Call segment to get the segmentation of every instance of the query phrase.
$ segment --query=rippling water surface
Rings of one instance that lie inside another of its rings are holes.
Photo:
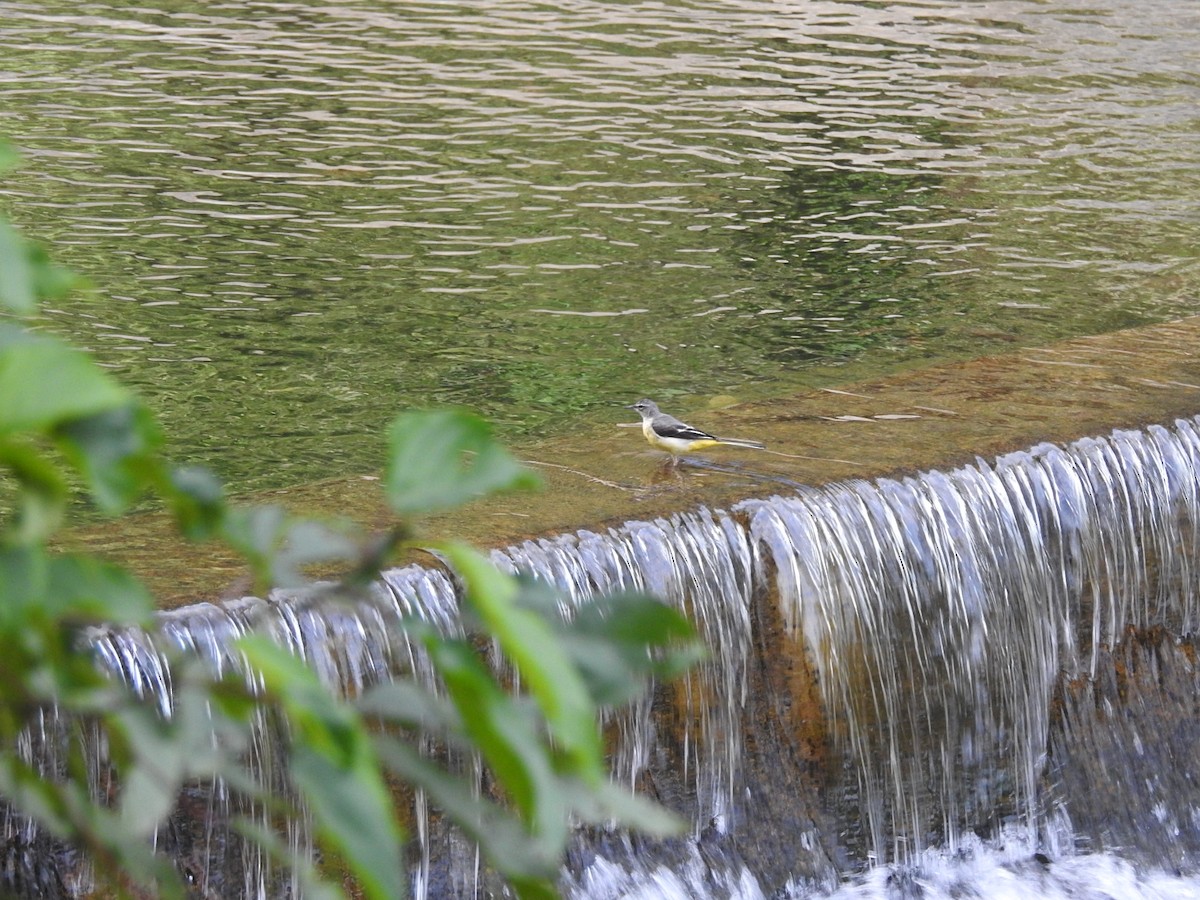
[[[613,408],[646,393],[685,408],[717,393],[759,397],[935,358],[962,356],[1200,312],[1200,8],[1187,0],[1000,2],[662,2],[290,3],[0,3],[0,133],[24,152],[24,165],[0,184],[0,208],[94,282],[95,291],[46,310],[45,325],[84,344],[152,399],[182,455],[212,464],[237,487],[266,487],[377,466],[384,423],[406,406],[456,402],[484,411],[511,437],[562,430],[564,413],[599,423],[625,418]]]

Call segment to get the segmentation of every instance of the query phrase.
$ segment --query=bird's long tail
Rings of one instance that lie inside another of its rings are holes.
[[[761,442],[752,440],[744,439],[720,437],[716,439],[722,444],[743,447],[753,449],[765,449],[765,444]]]

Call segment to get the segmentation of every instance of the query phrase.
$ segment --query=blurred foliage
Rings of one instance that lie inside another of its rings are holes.
[[[617,822],[659,835],[680,826],[666,811],[609,782],[598,718],[599,706],[625,702],[645,688],[648,679],[680,673],[700,654],[692,629],[680,615],[646,596],[598,599],[566,622],[548,587],[502,574],[468,546],[435,545],[463,584],[463,612],[477,639],[446,637],[419,620],[409,623],[409,636],[424,647],[445,688],[437,693],[406,679],[391,680],[348,700],[334,695],[301,660],[261,635],[240,640],[246,671],[217,678],[193,658],[174,658],[167,716],[160,698],[144,698],[106,673],[93,657],[85,630],[96,624],[154,627],[153,600],[130,573],[91,555],[56,552],[51,541],[81,498],[104,515],[120,516],[149,495],[171,510],[180,531],[193,540],[218,538],[241,552],[254,574],[257,590],[303,585],[306,566],[338,562],[347,569],[346,595],[413,539],[413,518],[494,492],[530,487],[536,480],[493,440],[489,425],[467,411],[405,412],[390,428],[385,489],[400,522],[390,534],[369,539],[267,506],[237,507],[226,502],[219,482],[203,469],[174,466],[163,454],[163,434],[143,403],[82,351],[34,329],[30,319],[40,302],[80,283],[6,223],[0,225],[0,466],[16,503],[0,524],[0,794],[47,832],[86,853],[103,888],[122,896],[184,896],[177,865],[155,850],[155,837],[189,781],[216,777],[261,806],[297,818],[308,809],[323,856],[320,870],[258,822],[242,821],[241,830],[298,874],[307,897],[340,897],[348,882],[327,872],[347,872],[355,896],[390,899],[407,894],[402,834],[389,778],[421,789],[476,842],[521,897],[551,897],[573,823]],[[266,708],[284,722],[292,800],[256,783],[246,762],[253,724]],[[20,746],[47,709],[69,723],[59,770],[50,776]],[[495,787],[494,799],[417,747],[434,744],[478,753]],[[496,644],[515,677],[501,676],[478,648]],[[96,747],[104,747],[110,779],[101,791],[94,776]]]

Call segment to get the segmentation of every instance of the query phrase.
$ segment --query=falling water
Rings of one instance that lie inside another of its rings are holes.
[[[1066,896],[1090,878],[1148,883],[1144,865],[1186,897],[1200,862],[1200,791],[1192,782],[1200,736],[1196,653],[1200,443],[1197,419],[1166,426],[1032,449],[950,471],[802,489],[793,495],[742,501],[727,511],[699,509],[658,520],[546,538],[493,552],[493,562],[558,586],[564,616],[589,596],[623,590],[648,591],[688,612],[711,649],[710,658],[678,685],[658,686],[631,709],[606,715],[614,776],[683,812],[694,825],[685,838],[646,845],[621,834],[579,836],[562,879],[572,897],[665,896],[880,896],[918,881],[931,891],[939,879],[980,890],[1000,878]],[[368,597],[336,605],[287,594],[161,614],[158,636],[113,629],[95,634],[98,658],[169,714],[172,702],[166,649],[186,650],[220,671],[238,666],[230,642],[254,626],[304,657],[328,684],[350,694],[400,673],[435,683],[419,648],[406,643],[399,621],[416,614],[450,633],[459,627],[454,583],[442,570],[413,567],[386,572]],[[172,820],[163,843],[204,860],[203,881],[232,895],[278,896],[291,880],[220,830],[233,809],[222,785],[207,785],[190,795],[204,827]],[[414,885],[420,896],[468,896],[493,889],[475,851],[433,818],[418,793],[414,819],[420,847]],[[265,722],[253,757],[272,768],[274,736]],[[50,724],[28,750],[53,765]],[[11,816],[5,832],[34,847],[34,833]],[[299,850],[309,845],[302,821],[289,838]],[[477,771],[472,760],[458,760],[460,772]]]
[[[751,650],[749,603],[754,562],[748,534],[729,516],[703,509],[652,523],[634,522],[610,530],[606,535],[584,532],[540,540],[493,553],[492,561],[504,570],[527,573],[548,580],[560,589],[567,605],[593,596],[623,591],[639,591],[666,598],[686,611],[698,626],[709,647],[712,661],[699,667],[694,677],[684,682],[680,769],[697,809],[708,819],[725,819],[738,782],[742,743],[740,712],[748,691],[747,665]],[[633,786],[650,766],[650,756],[661,748],[652,719],[653,696],[648,696],[616,719],[622,735],[613,757],[613,774]]]
[[[1046,445],[945,474],[935,471],[915,478],[835,485],[794,498],[742,503],[754,539],[765,544],[777,575],[783,615],[803,637],[815,664],[830,730],[850,760],[857,784],[868,852],[879,860],[905,860],[924,851],[930,838],[953,848],[964,831],[1011,816],[1032,830],[1044,823],[1039,798],[1046,758],[1051,696],[1060,673],[1095,675],[1098,659],[1130,629],[1161,626],[1173,634],[1195,633],[1197,609],[1192,566],[1196,557],[1198,441],[1194,422],[1180,421],[1173,432],[1161,427],[1076,443],[1065,449]]]

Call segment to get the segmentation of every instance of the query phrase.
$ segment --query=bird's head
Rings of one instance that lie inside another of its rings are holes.
[[[652,401],[648,399],[642,399],[627,407],[637,411],[644,417],[657,415],[659,412],[657,405]]]

